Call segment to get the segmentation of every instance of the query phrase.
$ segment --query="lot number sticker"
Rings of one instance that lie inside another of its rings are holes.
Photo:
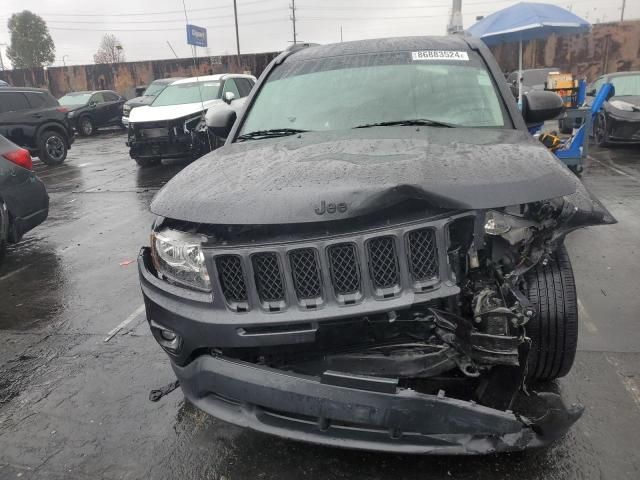
[[[425,51],[416,51],[412,52],[412,61],[438,60],[469,61],[468,53],[465,51],[452,51],[430,50]]]

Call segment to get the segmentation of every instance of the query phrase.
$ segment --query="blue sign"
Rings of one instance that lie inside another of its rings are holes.
[[[187,34],[187,43],[191,45],[202,47],[207,47],[207,32],[206,28],[199,27],[194,25],[186,24]]]

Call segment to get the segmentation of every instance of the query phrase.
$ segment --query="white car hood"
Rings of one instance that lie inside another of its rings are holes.
[[[217,104],[225,102],[219,99],[205,101],[203,104],[201,102],[185,104],[153,107],[155,106],[143,106],[132,109],[129,118],[129,123],[150,122],[177,119],[201,112]]]

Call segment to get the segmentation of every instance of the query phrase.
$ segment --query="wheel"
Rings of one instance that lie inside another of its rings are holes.
[[[1,264],[5,254],[8,241],[9,229],[9,213],[7,208],[1,198],[0,201],[0,264]]]
[[[138,158],[134,159],[137,164],[141,167],[144,168],[158,165],[162,162],[160,157],[152,157],[150,158]]]
[[[569,256],[563,244],[555,253],[546,266],[540,264],[525,274],[525,280],[529,297],[537,313],[526,325],[527,336],[531,338],[532,342],[528,360],[528,379],[534,381],[549,381],[566,375],[570,370],[574,361],[578,337],[578,312],[575,282]]]
[[[79,121],[79,133],[84,136],[90,136],[94,134],[95,128],[94,123],[90,116],[86,115],[81,117]]]
[[[38,146],[38,155],[42,162],[48,165],[59,165],[67,158],[67,146],[65,138],[59,133],[53,130],[47,130],[40,135]]]
[[[595,143],[600,147],[606,147],[608,144],[608,137],[609,139],[606,117],[601,111],[596,118],[593,127],[593,134]]]
[[[567,119],[562,119],[558,120],[558,126],[560,133],[565,134],[571,134],[573,131],[573,127],[570,123],[569,124]]]

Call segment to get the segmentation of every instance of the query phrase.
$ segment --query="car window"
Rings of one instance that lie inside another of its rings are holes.
[[[614,87],[615,91],[614,93],[616,97],[621,96],[640,96],[640,75],[626,75],[622,76],[614,76],[610,78],[610,83],[612,83]]]
[[[7,92],[5,93],[0,93],[0,111],[4,112],[8,112],[26,110],[31,108],[24,93],[18,92]]]
[[[118,101],[119,99],[118,95],[115,94],[111,92],[102,92],[103,97],[105,101],[110,102],[114,101]]]
[[[105,101],[102,92],[97,92],[92,96],[91,101],[99,104],[100,103],[104,103]]]
[[[26,98],[27,96],[28,101],[32,108],[42,108],[48,105],[47,97],[42,93],[32,92],[25,93]]]
[[[222,97],[223,96],[227,93],[225,92],[232,92],[235,96],[235,98],[240,98],[241,96],[237,86],[234,79],[227,79],[225,82],[222,93]]]
[[[241,134],[254,131],[286,128],[317,131],[342,130],[375,123],[422,119],[469,127],[505,127],[505,120],[498,94],[491,77],[484,64],[475,52],[468,51],[458,60],[421,59],[420,52],[400,52],[353,55],[286,62],[272,72],[263,86],[246,118]]]
[[[596,95],[598,91],[602,85],[604,81],[604,77],[601,77],[597,79],[587,88],[587,92],[591,92],[595,91]]]
[[[239,79],[235,79],[237,87],[240,93],[240,97],[244,97],[248,96],[253,86],[253,82],[248,79],[242,78],[237,78]]]
[[[89,101],[92,96],[90,93],[70,93],[65,95],[59,99],[59,103],[64,106],[86,105]]]
[[[195,103],[212,100],[219,98],[219,94],[220,83],[216,81],[203,81],[199,82],[178,83],[170,85],[161,92],[155,99],[151,105],[153,107],[182,104]]]

